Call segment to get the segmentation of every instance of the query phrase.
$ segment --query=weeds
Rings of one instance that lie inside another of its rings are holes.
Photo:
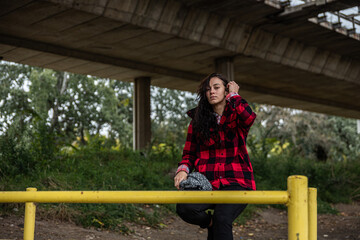
[[[51,165],[43,169],[39,167],[28,171],[26,175],[15,174],[20,170],[15,169],[7,174],[2,173],[0,187],[2,191],[24,190],[28,187],[35,187],[39,190],[136,190],[174,190],[173,183],[173,173],[181,156],[178,149],[174,149],[170,146],[162,146],[144,154],[127,149],[101,149],[95,150],[85,147],[76,151],[61,154],[51,161]],[[290,156],[281,155],[264,159],[256,159],[252,160],[258,190],[286,190],[286,180],[288,176],[296,174],[306,175],[309,179],[309,186],[318,188],[318,213],[337,213],[330,203],[347,202],[358,199],[360,163],[356,162],[336,162],[326,163]],[[125,222],[133,222],[154,227],[161,227],[161,219],[170,214],[175,214],[175,204],[158,205],[136,204],[61,204],[38,204],[39,217],[58,219],[64,221],[71,221],[83,226],[116,230],[125,233],[131,232]],[[249,205],[236,221],[236,224],[244,224],[261,205]],[[23,204],[0,204],[0,210],[2,214],[13,213],[14,208],[23,214]],[[274,207],[285,209],[283,205]]]
[[[6,176],[6,185],[3,176],[0,183],[0,189],[4,191],[19,190],[23,191],[28,187],[35,187],[39,190],[55,191],[62,190],[174,190],[173,183],[173,170],[179,160],[179,155],[175,156],[172,151],[168,152],[162,151],[152,152],[146,156],[142,154],[129,149],[113,150],[108,150],[104,149],[96,152],[90,149],[84,148],[83,150],[68,154],[62,155],[52,167],[45,172],[40,169],[34,169],[34,174],[29,175],[25,175]],[[172,206],[168,205],[120,204],[61,204],[39,204],[38,208],[40,216],[52,219],[54,218],[64,221],[71,221],[83,226],[88,227],[105,228],[125,232],[130,231],[122,221],[130,221],[155,227],[159,226],[162,217],[171,212]],[[10,212],[11,208],[5,206],[5,204],[0,206],[4,212]]]

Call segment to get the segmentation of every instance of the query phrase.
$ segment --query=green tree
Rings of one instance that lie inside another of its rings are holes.
[[[172,143],[181,148],[184,143],[185,143],[185,139],[188,125],[190,120],[186,113],[190,109],[195,107],[197,103],[195,94],[190,93],[182,91],[156,87],[152,87],[151,90],[152,94],[151,99],[152,115],[152,124],[153,142],[158,144],[162,142],[168,143]]]
[[[2,62],[0,66],[2,71],[0,76],[1,86],[0,93],[1,99],[0,104],[1,116],[0,134],[7,134],[12,127],[19,134],[13,134],[13,137],[18,136],[23,139],[27,130],[29,135],[28,139],[35,139],[42,134],[44,142],[37,144],[32,141],[28,141],[44,149],[44,144],[61,146],[70,144],[78,137],[82,144],[86,144],[85,136],[99,135],[102,130],[108,130],[110,139],[107,143],[116,144],[114,138],[120,138],[125,146],[131,146],[132,120],[132,108],[131,85],[108,79],[101,79],[88,76],[72,74],[45,69],[28,67],[21,65]],[[19,144],[21,139],[15,139]]]
[[[115,98],[108,99],[104,101],[102,110],[105,117],[106,115],[107,125],[110,139],[119,139],[122,145],[126,147],[131,148],[133,144],[133,104],[133,85],[132,83],[117,81],[119,80],[109,80],[108,84],[111,87],[106,90],[113,92]],[[106,94],[105,96],[110,96],[110,94]]]
[[[324,161],[329,160],[338,160],[355,159],[359,157],[360,143],[360,136],[356,132],[356,120],[316,113],[265,105],[257,105],[257,119],[251,131],[253,135],[249,140],[249,144],[253,152],[258,151],[262,152],[262,157],[265,159],[276,143],[282,147],[285,143],[289,143],[287,151],[293,155]]]
[[[0,133],[4,134],[11,127],[12,123],[16,122],[20,132],[25,128],[27,123],[31,120],[28,118],[34,116],[35,114],[32,110],[30,101],[28,97],[28,94],[25,90],[29,83],[28,79],[30,75],[33,68],[23,65],[19,66],[14,64],[6,64],[2,61],[0,65],[0,129]]]

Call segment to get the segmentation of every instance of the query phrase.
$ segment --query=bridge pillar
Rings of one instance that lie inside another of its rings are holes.
[[[230,81],[234,81],[234,68],[233,57],[223,57],[215,59],[215,70],[216,72],[221,74]]]
[[[151,136],[151,131],[150,108],[150,89],[151,77],[139,77],[134,79],[134,93],[133,116],[133,146],[134,150],[142,150],[146,148],[150,144]]]

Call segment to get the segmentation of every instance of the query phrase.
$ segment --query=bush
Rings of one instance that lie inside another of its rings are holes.
[[[0,157],[0,178],[9,177],[14,177],[17,175],[27,175],[35,171],[36,161],[32,152],[32,151],[25,146],[16,142],[14,138],[8,135],[0,136],[0,150],[1,148]]]
[[[358,176],[360,175],[360,162],[356,161],[340,162],[318,162],[313,160],[292,156],[284,153],[283,155],[275,156],[265,159],[254,159],[252,160],[257,186],[259,190],[276,190],[280,189],[285,190],[287,189],[287,177],[293,175],[303,175],[308,177],[308,181],[309,187],[314,187],[318,189],[318,198],[323,201],[333,203],[343,202],[347,203],[351,201],[360,199],[359,192],[360,180]]]
[[[166,151],[156,151],[150,152],[146,155],[126,148],[118,150],[103,149],[95,151],[86,146],[81,149],[55,158],[47,171],[38,168],[36,173],[29,177],[9,175],[7,183],[2,183],[1,189],[6,191],[13,190],[25,190],[25,188],[30,186],[35,187],[39,190],[46,190],[50,191],[59,190],[174,190],[173,181],[174,168],[179,160],[180,155],[174,154],[177,150],[171,150],[171,147],[166,148]],[[174,210],[174,206],[166,205],[124,204],[40,204],[40,211],[43,215],[50,211],[61,219],[64,217],[84,226],[92,226],[113,229],[125,232],[128,230],[122,221],[132,221],[147,225],[156,226],[160,223],[161,216]],[[42,208],[47,210],[41,211]]]
[[[80,147],[74,151],[65,151],[61,154],[52,155],[52,159],[43,171],[44,164],[38,159],[44,151],[29,149],[24,146],[15,144],[13,139],[2,136],[0,140],[0,145],[3,149],[0,161],[2,167],[1,178],[6,179],[0,183],[0,189],[6,191],[19,190],[23,191],[27,187],[35,187],[40,190],[174,190],[173,181],[174,172],[181,156],[180,150],[171,145],[160,145],[145,153],[135,152],[130,149],[124,148],[110,149],[103,147],[101,138],[93,139],[91,144]],[[285,154],[263,158],[252,159],[253,166],[258,190],[287,190],[287,177],[291,175],[306,175],[309,179],[309,186],[318,188],[319,212],[335,212],[329,203],[344,202],[359,199],[359,184],[360,162],[318,162]],[[174,213],[174,205],[117,204],[39,204],[39,213],[47,216],[49,212],[61,219],[68,219],[84,226],[93,226],[99,228],[107,228],[125,232],[129,231],[124,221],[132,221],[153,226],[159,226],[162,216],[170,212]],[[244,214],[236,221],[239,223],[244,221],[244,217],[248,218],[254,210],[254,206],[249,206]],[[4,212],[10,210],[4,206],[0,206]],[[26,171],[30,174],[24,176]]]

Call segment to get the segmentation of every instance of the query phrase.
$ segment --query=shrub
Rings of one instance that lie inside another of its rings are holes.
[[[318,162],[314,160],[284,154],[264,159],[252,159],[253,166],[258,189],[265,190],[287,189],[287,177],[293,175],[303,175],[308,177],[308,181],[309,187],[314,187],[318,189],[318,198],[323,201],[333,203],[344,202],[346,203],[351,201],[360,199],[359,192],[360,180],[358,176],[360,175],[360,162],[356,161],[338,162]]]

